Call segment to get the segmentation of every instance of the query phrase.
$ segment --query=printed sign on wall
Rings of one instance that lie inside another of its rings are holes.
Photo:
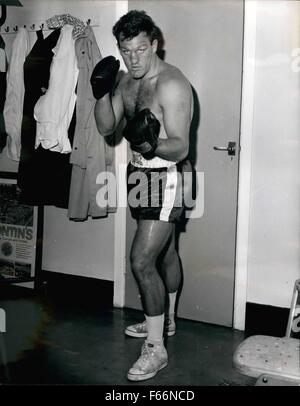
[[[0,278],[6,278],[27,279],[35,276],[36,235],[37,213],[35,207],[20,203],[20,192],[14,180],[0,180]]]

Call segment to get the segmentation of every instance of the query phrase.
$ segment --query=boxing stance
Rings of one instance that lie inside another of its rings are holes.
[[[95,107],[95,116],[98,129],[103,136],[111,135],[116,129],[122,119],[126,117],[126,124],[123,134],[130,144],[132,151],[132,158],[127,168],[128,188],[128,200],[133,217],[137,219],[137,227],[131,251],[131,266],[139,288],[146,321],[126,328],[125,333],[129,336],[146,338],[140,356],[127,373],[128,380],[139,381],[151,378],[168,363],[168,356],[163,339],[164,333],[170,336],[175,334],[176,327],[174,318],[175,300],[181,277],[181,272],[179,258],[175,248],[175,223],[179,220],[184,207],[173,204],[182,191],[178,181],[178,175],[184,167],[189,148],[189,132],[192,115],[192,97],[191,86],[180,70],[160,59],[157,54],[158,40],[157,36],[158,30],[151,18],[143,11],[132,10],[121,18],[113,28],[113,33],[117,41],[120,53],[128,71],[116,85],[119,63],[113,56],[106,57],[96,65],[91,80],[94,95],[97,100]],[[132,189],[132,175],[143,175],[146,180],[142,185],[150,203],[154,197],[155,204],[132,205],[130,199],[130,193]],[[162,179],[162,186],[156,190],[151,183],[156,174]],[[160,258],[160,270],[157,269],[157,259]],[[165,306],[166,302],[168,309],[165,318]]]

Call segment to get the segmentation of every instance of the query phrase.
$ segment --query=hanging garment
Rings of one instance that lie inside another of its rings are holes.
[[[6,73],[7,69],[7,57],[5,49],[5,43],[1,35],[0,36],[0,73]]]
[[[4,116],[6,131],[8,135],[7,140],[7,154],[10,159],[17,161],[20,159],[21,137],[21,129],[24,94],[25,87],[24,89],[23,65],[26,57],[30,50],[30,45],[28,32],[25,28],[21,27],[18,32],[14,40],[12,47],[12,52],[7,74],[7,83],[6,98],[3,112]]]
[[[53,28],[60,28],[67,24],[73,26],[73,29],[72,34],[74,39],[75,39],[81,35],[84,34],[85,26],[84,22],[77,18],[72,16],[69,14],[64,14],[60,15],[56,15],[46,20],[46,25],[47,23],[48,28],[52,29]]]
[[[4,105],[5,103],[6,91],[6,87],[7,63],[7,59],[5,49],[5,43],[3,39],[0,34],[0,153],[1,153],[6,144],[7,140],[7,136],[3,114]]]
[[[83,35],[75,41],[75,48],[79,71],[77,90],[76,119],[76,125],[73,144],[73,150],[71,154],[70,161],[73,165],[70,191],[70,195],[68,215],[70,219],[79,221],[84,220],[90,215],[94,218],[107,216],[108,212],[113,212],[117,209],[108,205],[104,207],[98,207],[96,200],[96,195],[101,186],[96,184],[97,175],[104,172],[110,172],[114,173],[114,149],[106,143],[105,138],[100,135],[97,129],[94,113],[95,102],[90,83],[90,79],[94,66],[101,60],[101,56],[92,28],[87,26]],[[109,199],[115,197],[110,194],[117,194],[113,187],[108,189]]]
[[[72,149],[68,137],[68,129],[73,115],[76,99],[75,89],[78,76],[78,71],[74,45],[74,40],[72,37],[72,31],[73,27],[69,25],[65,25],[62,29],[57,45],[53,50],[54,54],[50,70],[50,75],[49,86],[46,92],[37,102],[34,109],[34,116],[37,122],[37,128],[35,148],[41,144],[43,148],[62,153],[70,153]]]
[[[54,31],[44,39],[42,31],[37,32],[38,38],[26,59],[24,65],[24,74],[25,90],[21,140],[21,154],[18,175],[18,185],[21,190],[21,198],[22,202],[32,205],[53,205],[64,208],[68,208],[69,191],[72,166],[69,162],[69,154],[63,154],[44,149],[40,146],[35,150],[36,126],[36,122],[34,118],[34,107],[39,98],[43,95],[48,87],[50,74],[50,67],[53,57],[52,49],[56,46],[60,33],[60,29]],[[74,134],[75,120],[75,113],[68,131],[70,142]]]

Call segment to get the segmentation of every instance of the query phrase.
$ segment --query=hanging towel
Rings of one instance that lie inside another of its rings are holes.
[[[72,31],[73,27],[69,25],[65,25],[62,29],[57,45],[53,50],[54,54],[50,70],[50,77],[49,86],[45,94],[37,102],[34,109],[34,117],[37,122],[37,129],[35,147],[36,148],[41,144],[43,148],[62,153],[70,153],[72,149],[68,137],[68,129],[73,115],[76,99],[75,89],[79,71],[77,67],[77,63],[74,44],[74,40],[72,37]]]
[[[52,17],[45,21],[49,29],[56,28],[60,28],[67,24],[72,26],[74,27],[72,33],[74,39],[75,39],[84,33],[85,28],[85,24],[79,19],[70,15],[71,14],[64,14],[60,15],[56,15]]]
[[[30,45],[28,32],[25,28],[21,27],[18,32],[14,40],[12,47],[12,51],[7,74],[7,82],[6,99],[4,107],[4,116],[6,131],[8,135],[7,140],[7,154],[10,159],[17,161],[20,159],[21,137],[21,130],[24,94],[25,89],[24,84],[23,69],[24,61],[30,50]]]

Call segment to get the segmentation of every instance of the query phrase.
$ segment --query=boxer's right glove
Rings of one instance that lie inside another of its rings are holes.
[[[119,70],[120,64],[119,60],[116,60],[114,56],[109,56],[104,58],[95,66],[91,76],[90,82],[91,84],[94,97],[98,100],[102,98],[106,94],[111,92],[115,84],[116,78]]]
[[[144,158],[149,159],[153,158],[155,154],[155,150],[157,146],[160,129],[160,123],[155,116],[150,110],[149,108],[145,108],[135,115],[127,124],[123,132],[124,137],[129,141],[131,146],[132,150],[136,151],[142,154]]]

